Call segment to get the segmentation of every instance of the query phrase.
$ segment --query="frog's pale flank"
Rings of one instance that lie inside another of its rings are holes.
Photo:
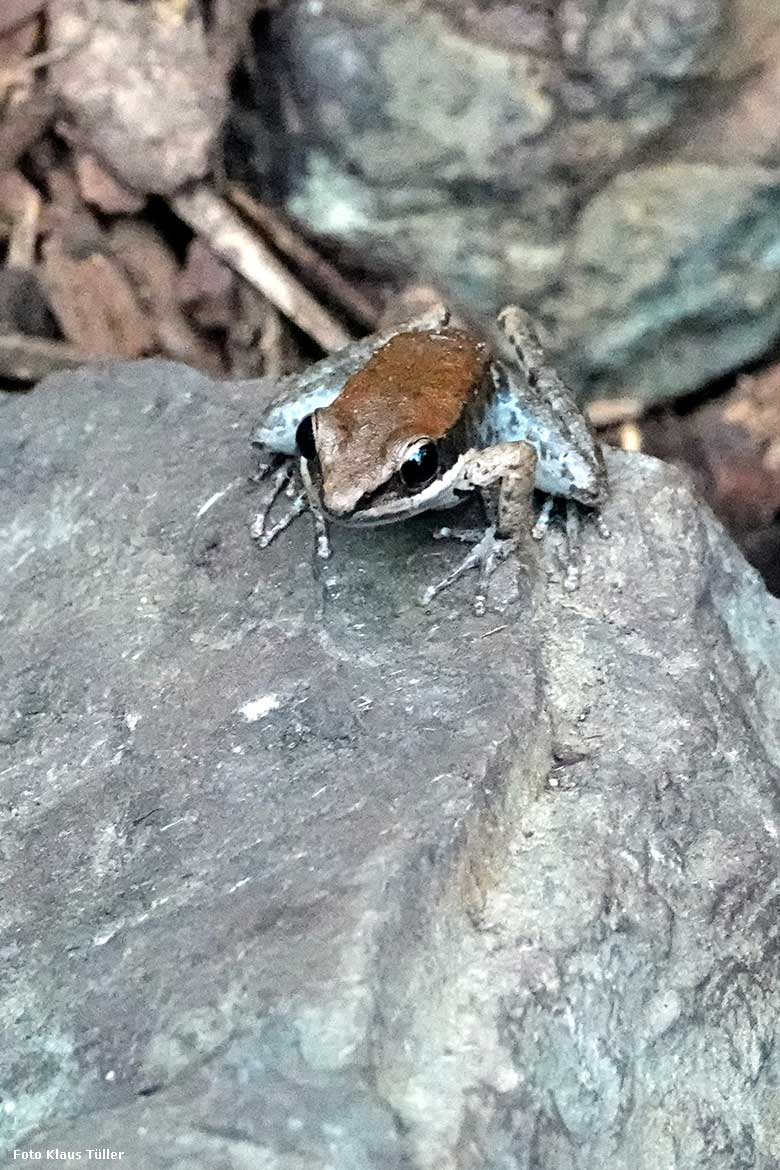
[[[484,613],[488,577],[497,563],[511,553],[529,526],[530,502],[534,488],[550,496],[532,530],[537,539],[544,534],[556,496],[566,501],[569,540],[574,536],[577,503],[596,510],[607,497],[607,481],[601,452],[571,393],[546,359],[535,328],[525,312],[511,305],[500,312],[492,347],[466,329],[451,327],[447,310],[437,307],[424,317],[359,342],[296,375],[286,377],[253,437],[264,453],[264,473],[282,456],[296,457],[303,486],[278,522],[268,526],[269,507],[286,483],[290,494],[291,460],[275,470],[272,489],[253,525],[253,534],[265,547],[308,505],[315,519],[318,555],[329,556],[328,525],[372,526],[400,521],[424,511],[451,508],[476,491],[484,502],[487,520],[485,532],[445,533],[474,544],[468,555],[452,573],[425,592],[426,602],[472,567],[480,569],[475,608]],[[576,588],[578,570],[571,560],[565,585]]]

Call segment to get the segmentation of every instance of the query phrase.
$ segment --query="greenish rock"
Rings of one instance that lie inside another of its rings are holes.
[[[564,291],[555,308],[572,365],[578,370],[592,395],[628,394],[650,402],[673,396],[757,358],[780,333],[780,172],[751,166],[728,167],[672,163],[622,174],[590,202],[581,217],[564,265]]]
[[[651,402],[687,392],[765,352],[779,332],[772,252],[777,215],[771,173],[658,159],[660,142],[675,142],[714,103],[714,89],[738,47],[750,43],[750,11],[722,0],[570,0],[555,6],[524,0],[467,7],[445,0],[435,5],[418,0],[389,6],[370,0],[294,0],[272,21],[274,60],[294,98],[297,121],[281,174],[276,156],[250,149],[250,179],[283,193],[287,208],[313,232],[355,248],[372,264],[415,276],[487,314],[514,300],[539,313],[550,327],[566,369],[583,397],[628,393]],[[261,140],[273,115],[265,108]]]

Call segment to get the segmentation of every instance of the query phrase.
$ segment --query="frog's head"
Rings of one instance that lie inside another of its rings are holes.
[[[355,525],[381,524],[455,502],[453,495],[462,455],[461,424],[468,407],[486,384],[488,361],[485,347],[468,333],[453,329],[401,332],[385,344],[361,370],[350,379],[336,401],[304,419],[297,430],[298,451],[306,459],[325,513],[333,520]]]

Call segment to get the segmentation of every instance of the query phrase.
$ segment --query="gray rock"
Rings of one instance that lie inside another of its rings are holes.
[[[356,248],[378,266],[411,271],[485,313],[515,299],[546,318],[581,396],[630,395],[651,402],[691,391],[769,350],[780,332],[776,190],[778,165],[775,49],[780,11],[776,0],[764,5],[712,0],[569,0],[562,2],[387,4],[372,0],[293,0],[274,21],[268,69],[259,70],[265,99],[246,172],[267,193],[283,192],[288,209],[313,231]],[[282,163],[266,94],[269,69],[278,78],[295,113]]]
[[[247,537],[256,496],[247,441],[267,386],[215,384],[180,366],[150,362],[63,374],[27,396],[0,399],[0,556],[5,578],[0,646],[0,722],[19,731],[0,742],[2,797],[2,1122],[6,1165],[18,1165],[12,1150],[122,1150],[129,1169],[529,1170],[778,1168],[777,922],[780,604],[772,599],[677,472],[648,459],[611,454],[610,542],[587,530],[581,591],[564,594],[554,548],[528,550],[517,606],[491,621],[471,616],[466,586],[426,614],[414,602],[419,589],[460,554],[428,539],[423,521],[367,534],[337,534],[338,597],[320,621],[304,521],[261,556]]]

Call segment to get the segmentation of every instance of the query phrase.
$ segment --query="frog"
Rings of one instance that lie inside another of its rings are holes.
[[[486,611],[489,581],[497,565],[516,552],[527,531],[538,541],[546,535],[559,500],[565,511],[568,554],[564,588],[576,590],[579,580],[576,544],[581,509],[596,517],[602,535],[609,535],[599,513],[610,491],[602,451],[570,389],[547,356],[532,316],[516,305],[505,306],[487,331],[452,324],[449,308],[438,304],[422,315],[366,338],[281,381],[252,437],[261,454],[258,478],[271,474],[271,485],[252,527],[252,536],[265,548],[307,508],[314,518],[317,558],[326,559],[331,555],[330,526],[339,524],[362,528],[399,522],[424,512],[452,509],[476,494],[482,500],[486,522],[483,529],[440,528],[434,535],[470,544],[470,551],[450,573],[427,588],[421,600],[426,605],[471,569],[479,571],[473,609],[480,615]],[[268,522],[272,505],[284,489],[290,504],[273,524]],[[535,492],[546,499],[536,519],[531,512]]]

